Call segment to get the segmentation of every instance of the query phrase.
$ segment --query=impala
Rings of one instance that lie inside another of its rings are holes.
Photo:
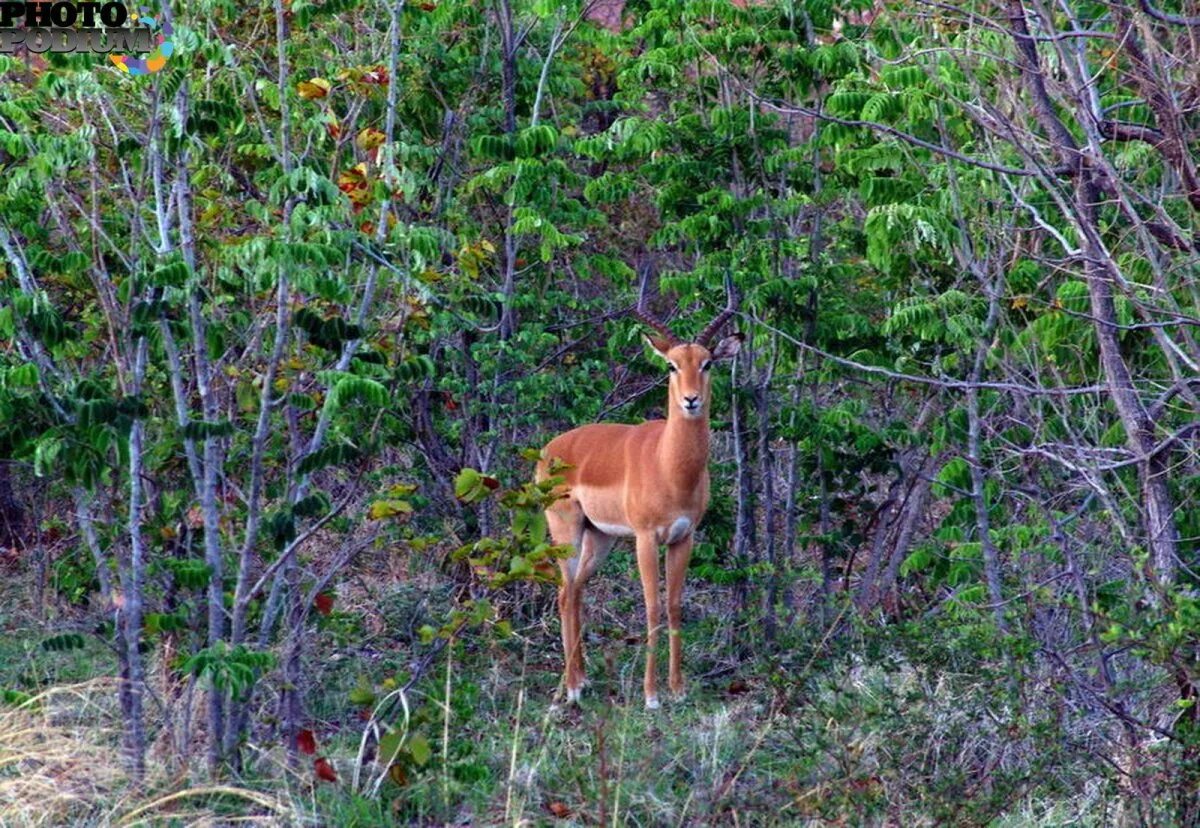
[[[545,511],[549,530],[556,543],[574,547],[574,556],[558,560],[562,576],[558,597],[568,702],[579,702],[584,676],[582,645],[582,603],[584,587],[619,537],[635,539],[637,562],[644,594],[647,631],[644,695],[646,708],[658,708],[655,649],[660,623],[659,584],[659,545],[666,544],[666,590],[669,643],[669,688],[676,697],[683,695],[680,628],[683,584],[692,550],[694,531],[706,510],[709,498],[709,447],[710,369],[715,361],[734,357],[740,349],[743,334],[728,336],[710,349],[711,339],[734,313],[731,302],[693,342],[681,342],[660,322],[644,312],[641,299],[633,313],[660,335],[645,337],[654,351],[668,363],[668,418],[634,425],[600,423],[580,427],[555,437],[543,449],[536,473],[538,481],[561,474],[560,498]],[[566,465],[562,472],[551,470],[554,459]]]

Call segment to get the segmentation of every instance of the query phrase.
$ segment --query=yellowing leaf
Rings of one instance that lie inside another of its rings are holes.
[[[307,81],[301,81],[298,85],[298,93],[301,98],[305,100],[309,100],[323,98],[327,96],[331,89],[331,85],[329,81],[323,78],[317,77]]]
[[[367,186],[366,164],[360,163],[340,173],[338,179],[338,187],[345,192],[350,192],[357,189],[365,189]]]
[[[380,130],[368,127],[360,131],[355,139],[357,144],[363,151],[369,151],[379,148],[386,140],[386,135]]]
[[[377,501],[371,505],[368,515],[371,520],[379,520],[403,514],[409,514],[414,510],[410,502],[402,500],[391,499]]]
[[[375,703],[376,697],[374,692],[364,678],[360,677],[357,686],[349,692],[349,700],[352,704],[360,706],[369,706]]]
[[[360,208],[371,200],[371,192],[367,176],[366,163],[360,163],[346,170],[339,174],[337,185],[340,190],[347,194],[355,208]]]

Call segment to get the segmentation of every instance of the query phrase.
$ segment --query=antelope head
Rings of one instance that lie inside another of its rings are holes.
[[[735,313],[733,291],[727,280],[728,304],[704,329],[693,342],[685,342],[676,337],[663,323],[645,309],[645,276],[643,284],[638,304],[632,312],[635,317],[655,331],[656,335],[645,334],[645,339],[651,347],[667,364],[668,375],[669,417],[677,411],[686,419],[700,419],[708,416],[711,393],[711,369],[714,362],[732,358],[739,352],[744,335],[739,332],[720,340],[714,345],[713,340],[722,327]]]

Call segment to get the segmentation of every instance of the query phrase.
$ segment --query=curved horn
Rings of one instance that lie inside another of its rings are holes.
[[[735,293],[732,281],[731,273],[727,270],[725,278],[725,285],[727,296],[727,305],[703,330],[696,338],[696,342],[704,347],[708,347],[713,337],[720,329],[736,312],[735,301]]]
[[[640,321],[657,332],[673,345],[678,344],[680,340],[668,329],[664,323],[649,313],[645,306],[647,297],[649,278],[652,267],[648,259],[642,263],[638,302],[631,310],[631,314]]]

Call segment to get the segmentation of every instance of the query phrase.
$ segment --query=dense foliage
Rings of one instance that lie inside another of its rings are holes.
[[[175,50],[162,72],[130,78],[88,53],[0,56],[0,540],[13,548],[41,619],[13,625],[38,652],[0,670],[6,704],[21,704],[47,680],[29,665],[105,643],[90,669],[117,673],[123,763],[135,781],[147,776],[147,751],[186,777],[267,778],[260,755],[281,744],[295,779],[339,783],[320,808],[433,821],[454,819],[452,783],[480,822],[519,820],[517,788],[561,818],[685,823],[689,807],[818,818],[983,824],[1011,818],[1188,825],[1200,821],[1200,581],[1200,424],[1200,171],[1200,18],[1193,4],[663,0],[432,2],[191,0],[170,10]],[[549,700],[558,652],[544,519],[548,487],[532,484],[531,450],[577,423],[661,416],[664,390],[628,310],[639,297],[639,273],[652,275],[650,301],[681,337],[696,334],[733,293],[747,347],[714,381],[714,496],[693,556],[687,642],[697,680],[694,718],[631,723],[624,636],[641,636],[631,559],[616,553],[606,570],[619,608],[599,623],[613,712],[544,719],[535,739],[523,731]],[[632,752],[623,783],[626,739],[660,726],[677,732],[677,775]],[[365,712],[364,748],[336,774],[312,735],[358,748],[363,724],[345,711]],[[551,750],[589,770],[530,782]],[[732,709],[752,718],[749,732],[718,748]],[[543,661],[548,672],[525,689],[525,666]],[[522,778],[517,753],[540,756]]]

